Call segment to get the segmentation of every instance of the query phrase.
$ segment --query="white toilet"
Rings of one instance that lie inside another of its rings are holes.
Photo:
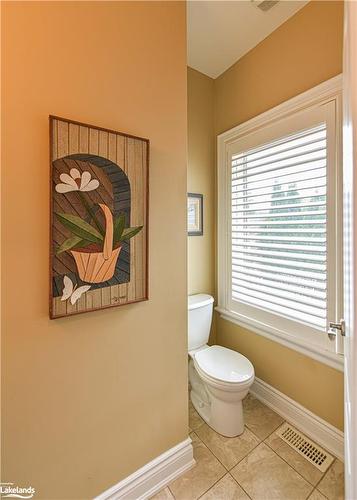
[[[229,437],[233,437],[242,433],[244,429],[242,402],[254,380],[254,368],[251,362],[244,356],[232,350],[216,345],[211,347],[207,345],[211,325],[214,299],[210,295],[202,294],[188,296],[188,349],[190,358],[189,365],[189,379],[191,387],[190,395],[193,406],[210,427],[220,434]]]

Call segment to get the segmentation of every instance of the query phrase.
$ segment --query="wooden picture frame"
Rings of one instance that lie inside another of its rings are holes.
[[[148,210],[149,140],[131,135],[50,115],[50,298],[49,310],[51,319],[148,300]]]
[[[188,236],[199,236],[203,235],[203,195],[196,193],[188,193],[187,218]]]

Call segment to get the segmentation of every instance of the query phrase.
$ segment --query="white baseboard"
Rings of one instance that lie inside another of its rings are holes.
[[[191,438],[187,439],[162,454],[126,478],[96,497],[95,500],[143,500],[148,499],[195,464]]]
[[[344,436],[343,432],[336,428],[281,392],[258,378],[255,379],[250,391],[254,396],[300,430],[342,461],[344,460]]]

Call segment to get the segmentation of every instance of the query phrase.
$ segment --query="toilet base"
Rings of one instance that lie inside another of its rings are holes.
[[[228,437],[235,437],[243,433],[244,429],[244,424],[242,400],[248,392],[248,388],[235,394],[234,397],[231,392],[226,399],[222,390],[210,386],[204,382],[197,372],[194,366],[192,358],[189,363],[189,378],[191,386],[190,398],[195,409],[202,418],[213,430],[222,435]]]

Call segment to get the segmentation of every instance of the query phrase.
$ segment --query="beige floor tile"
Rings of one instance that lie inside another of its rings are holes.
[[[198,498],[212,487],[226,472],[223,466],[211,452],[202,442],[194,432],[191,436],[193,446],[194,456],[196,462],[195,466],[173,482],[169,484],[169,487],[176,500],[193,500]]]
[[[230,474],[227,474],[206,493],[202,496],[200,500],[249,500],[249,497],[233,478]]]
[[[245,424],[256,436],[263,440],[282,424],[284,419],[251,395],[249,394],[243,401],[243,405]]]
[[[325,496],[320,493],[316,488],[308,498],[308,500],[327,500]]]
[[[168,487],[165,488],[149,499],[152,500],[174,500],[174,497],[170,491]]]
[[[204,423],[195,431],[198,436],[207,446],[227,469],[229,470],[241,460],[253,449],[258,445],[260,441],[249,429],[245,428],[244,432],[239,436],[232,438],[225,437],[217,433]]]
[[[305,478],[310,483],[315,486],[319,482],[323,475],[324,474],[320,471],[311,463],[301,455],[274,433],[268,437],[265,441],[273,450],[291,466]]]
[[[199,427],[204,423],[204,420],[203,420],[195,409],[190,400],[189,405],[189,427],[191,430],[195,430]]]
[[[335,460],[331,467],[330,467],[321,481],[318,485],[317,489],[330,500],[344,500],[344,467],[342,462],[338,460]]]
[[[313,490],[312,486],[265,444],[262,443],[256,448],[231,471],[232,475],[244,489],[253,500],[305,500]]]

